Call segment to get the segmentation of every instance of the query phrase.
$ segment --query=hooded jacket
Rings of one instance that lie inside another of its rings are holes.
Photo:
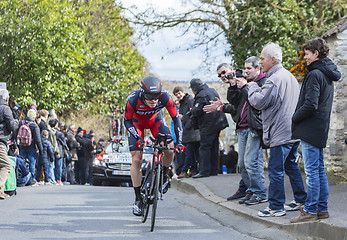
[[[326,146],[328,135],[330,120],[334,91],[333,81],[336,81],[340,79],[341,75],[336,66],[329,58],[322,58],[313,62],[307,67],[309,71],[305,77],[301,88],[298,103],[295,112],[292,118],[292,139],[300,139],[316,147],[321,148],[327,147]]]
[[[212,134],[220,131],[229,126],[226,116],[223,112],[215,112],[207,114],[203,110],[203,106],[210,104],[210,101],[215,99],[217,96],[219,99],[219,96],[215,89],[211,88],[206,84],[202,84],[197,90],[194,100],[194,105],[192,108],[191,112],[194,117],[198,119],[198,123],[200,134],[205,135]]]

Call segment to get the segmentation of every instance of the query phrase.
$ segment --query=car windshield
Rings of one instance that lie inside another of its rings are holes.
[[[129,148],[128,143],[127,141],[123,141],[119,142],[118,141],[114,141],[107,145],[107,147],[105,149],[105,153],[115,153],[113,152],[124,153],[129,152]]]

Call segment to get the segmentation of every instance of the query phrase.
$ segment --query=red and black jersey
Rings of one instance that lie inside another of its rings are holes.
[[[157,105],[153,109],[146,105],[143,99],[141,90],[136,90],[129,95],[127,99],[125,110],[125,125],[131,135],[137,139],[139,139],[139,137],[144,138],[143,129],[150,129],[154,138],[161,129],[162,124],[166,126],[161,109],[165,107],[168,111],[170,115],[174,122],[176,136],[178,136],[178,143],[181,143],[182,137],[182,126],[176,107],[174,106],[173,99],[167,91],[163,91],[159,97]]]

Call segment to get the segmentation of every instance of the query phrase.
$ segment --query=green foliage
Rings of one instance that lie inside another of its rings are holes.
[[[12,98],[15,98],[20,105],[29,106],[33,98],[37,100],[38,108],[55,109],[59,113],[86,108],[92,112],[107,112],[109,104],[117,103],[124,104],[126,96],[134,87],[144,73],[145,60],[134,47],[131,41],[132,30],[127,21],[120,16],[120,12],[111,0],[91,0],[87,1],[51,0],[32,1],[26,0],[2,0],[0,4],[0,65],[1,80],[6,82]]]

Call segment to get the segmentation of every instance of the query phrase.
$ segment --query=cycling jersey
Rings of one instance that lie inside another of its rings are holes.
[[[127,99],[125,110],[125,116],[124,123],[129,133],[129,145],[130,151],[138,150],[135,145],[140,138],[144,139],[144,129],[150,129],[154,139],[159,132],[168,135],[172,139],[170,131],[165,122],[161,109],[165,107],[168,111],[170,115],[174,122],[175,133],[178,138],[178,143],[180,144],[182,140],[182,125],[176,108],[170,95],[167,91],[163,91],[159,97],[157,105],[153,108],[151,108],[145,104],[142,94],[141,90],[136,90],[129,95]]]

